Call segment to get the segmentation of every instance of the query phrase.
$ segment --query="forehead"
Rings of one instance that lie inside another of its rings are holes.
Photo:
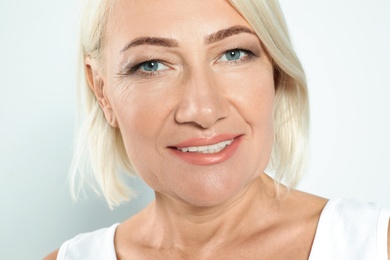
[[[117,0],[113,10],[108,27],[108,41],[112,37],[117,38],[118,41],[128,41],[129,39],[146,36],[174,38],[178,40],[188,38],[192,39],[201,38],[218,30],[237,25],[241,25],[251,28],[245,20],[227,0]]]

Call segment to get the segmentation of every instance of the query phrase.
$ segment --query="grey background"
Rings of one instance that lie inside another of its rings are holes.
[[[24,0],[17,1],[0,0],[0,216],[0,259],[39,259],[59,246],[66,240],[79,233],[93,230],[124,220],[139,210],[154,197],[152,193],[141,181],[135,180],[133,184],[139,192],[139,198],[113,211],[109,210],[102,200],[91,195],[89,200],[75,203],[70,199],[67,181],[67,175],[72,153],[76,71],[78,1]],[[281,0],[288,21],[294,44],[307,72],[310,91],[312,114],[311,139],[311,161],[308,173],[300,185],[300,189],[326,197],[343,197],[375,202],[390,208],[390,85],[389,81],[390,63],[390,2],[386,0],[331,0],[323,1],[301,0]]]

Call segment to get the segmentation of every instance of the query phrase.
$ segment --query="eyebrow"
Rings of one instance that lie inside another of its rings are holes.
[[[257,36],[257,35],[254,31],[247,27],[246,26],[236,25],[237,26],[228,27],[230,28],[220,30],[205,37],[204,43],[207,45],[220,41],[228,37],[238,34],[243,33],[248,33]]]
[[[144,45],[160,46],[165,47],[169,47],[171,48],[179,46],[179,42],[175,39],[155,37],[139,37],[126,44],[120,51],[122,53],[132,47]],[[253,35],[257,36],[255,32],[247,27],[245,26],[237,25],[224,29],[220,30],[205,37],[203,42],[207,45],[220,41],[226,38],[237,34],[244,33],[249,33]]]
[[[130,42],[123,47],[120,52],[122,53],[128,49],[132,47],[143,45],[150,45],[166,47],[177,47],[180,45],[179,44],[176,40],[167,38],[151,37],[139,37]]]

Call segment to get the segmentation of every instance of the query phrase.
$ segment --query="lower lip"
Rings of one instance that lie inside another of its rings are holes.
[[[179,150],[175,149],[171,149],[171,152],[176,156],[188,163],[196,165],[211,165],[223,162],[229,159],[235,152],[238,148],[241,142],[241,137],[238,137],[234,139],[234,140],[230,145],[226,147],[222,150],[220,152],[207,154],[203,153],[191,152],[183,152]]]

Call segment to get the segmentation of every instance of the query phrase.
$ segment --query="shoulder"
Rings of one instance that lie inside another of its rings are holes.
[[[386,259],[388,246],[387,240],[388,236],[388,229],[390,213],[389,211],[373,203],[362,203],[354,200],[344,199],[338,199],[336,200],[330,200],[322,212],[317,229],[312,251],[313,254],[325,255],[332,259],[332,256],[341,256],[350,257],[353,252],[359,254],[358,259]],[[374,257],[376,254],[377,258]]]
[[[297,190],[292,190],[287,193],[286,199],[287,197],[288,199],[284,201],[284,204],[287,208],[290,217],[294,217],[300,221],[303,219],[306,221],[310,220],[317,223],[322,211],[327,204],[328,203],[328,199],[320,197],[304,192]]]
[[[59,249],[56,250],[45,257],[44,256],[43,260],[56,260],[57,258],[57,254],[58,256]]]
[[[114,239],[116,228],[119,224],[115,224],[110,227],[97,230],[92,232],[80,234],[62,244],[58,252],[53,252],[54,255],[57,254],[57,259],[61,260],[62,259],[103,259],[107,260],[111,259],[115,259],[115,254]],[[48,258],[49,260],[56,258]]]
[[[390,217],[389,217],[388,232],[388,256],[389,260],[390,260]]]

